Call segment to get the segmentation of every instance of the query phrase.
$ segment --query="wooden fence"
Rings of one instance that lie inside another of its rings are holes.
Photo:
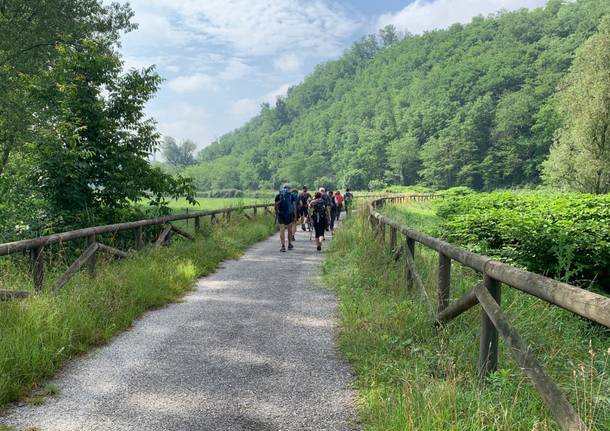
[[[415,287],[424,295],[428,296],[415,264],[415,244],[419,243],[438,252],[438,293],[436,310],[433,310],[435,324],[442,325],[477,305],[481,304],[478,369],[479,378],[484,379],[498,368],[498,334],[502,337],[516,362],[533,384],[553,416],[562,429],[584,431],[586,427],[574,408],[568,401],[557,385],[548,377],[528,346],[518,334],[501,309],[501,283],[507,286],[539,298],[606,327],[610,328],[610,298],[605,297],[565,283],[520,269],[479,254],[473,253],[410,228],[383,215],[376,210],[386,203],[401,203],[411,200],[430,199],[434,195],[419,194],[406,196],[383,198],[370,201],[367,208],[370,225],[380,240],[386,242],[385,227],[390,226],[389,244],[397,257],[403,253],[405,257],[408,289]],[[451,264],[454,260],[482,274],[483,280],[458,299],[450,303]],[[404,245],[398,246],[398,232],[404,235]]]
[[[199,232],[201,228],[201,221],[203,217],[210,217],[211,223],[215,223],[219,217],[229,221],[233,212],[241,212],[248,218],[252,217],[245,212],[252,209],[254,216],[260,208],[269,214],[274,205],[271,203],[205,211],[200,211],[108,225],[91,227],[23,240],[0,244],[0,256],[4,256],[17,253],[29,253],[31,258],[33,286],[35,290],[41,290],[45,272],[45,248],[52,244],[60,244],[85,238],[87,242],[87,246],[80,256],[75,260],[57,281],[53,288],[53,292],[60,289],[86,264],[91,274],[95,274],[96,254],[102,252],[121,258],[127,257],[129,253],[99,242],[97,236],[104,234],[115,234],[121,231],[132,230],[134,234],[133,238],[134,250],[143,249],[145,240],[144,228],[152,226],[162,226],[161,231],[154,244],[157,249],[167,242],[173,233],[190,240],[194,239],[190,234],[171,223],[177,221],[194,219],[194,232]],[[0,290],[0,301],[27,297],[30,293],[26,291]]]

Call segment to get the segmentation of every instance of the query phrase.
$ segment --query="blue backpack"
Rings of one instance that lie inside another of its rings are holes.
[[[286,188],[284,188],[279,191],[279,197],[278,214],[282,216],[287,216],[291,214],[292,210],[292,204],[293,198],[291,192]]]

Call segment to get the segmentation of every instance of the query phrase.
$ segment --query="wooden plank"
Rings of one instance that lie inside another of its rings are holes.
[[[94,242],[89,245],[81,255],[72,264],[64,273],[57,282],[53,290],[55,292],[61,289],[80,268],[90,260],[94,256],[98,249],[99,245],[97,242]]]
[[[172,230],[181,236],[185,238],[190,240],[194,240],[195,238],[189,233],[179,228],[174,225],[170,224]]]
[[[120,258],[125,258],[129,257],[129,253],[123,251],[113,247],[100,243],[98,243],[98,247],[99,251],[102,251]]]
[[[30,296],[30,292],[24,291],[17,291],[0,289],[0,301],[6,301],[18,299],[22,299],[26,298]]]
[[[429,309],[431,315],[434,315],[433,307],[428,294],[425,288],[425,286],[417,270],[412,252],[408,245],[405,250],[405,254],[406,262],[412,281],[413,285],[417,287],[419,292],[425,301],[425,302]]]
[[[449,305],[450,291],[451,269],[451,258],[439,252],[438,288],[438,305],[437,312],[441,312]]]
[[[42,290],[44,278],[44,246],[34,247],[36,248],[31,249],[32,269],[32,273],[34,289],[38,291]]]
[[[442,311],[437,314],[436,321],[439,325],[447,322],[460,315],[479,303],[473,288],[467,292],[457,300],[448,306]]]
[[[486,287],[479,285],[473,289],[482,307],[508,346],[513,357],[531,381],[562,430],[570,431],[574,430],[583,431],[587,429],[573,407],[567,400],[556,384],[545,374],[542,368],[530,350],[529,346],[521,339],[519,335],[510,324],[500,307]]]
[[[115,233],[124,230],[129,230],[141,227],[166,224],[173,221],[184,220],[191,218],[207,216],[214,214],[221,214],[229,210],[235,210],[235,208],[225,208],[221,209],[194,212],[187,214],[179,214],[160,217],[129,222],[98,226],[91,227],[23,240],[0,244],[0,256],[11,254],[54,243],[65,242],[90,236],[111,233]],[[240,207],[241,209],[262,208],[267,209],[274,204],[259,204]]]
[[[143,227],[139,226],[134,229],[135,246],[137,250],[144,248],[144,242]]]
[[[155,243],[155,249],[159,250],[162,245],[163,245],[172,229],[172,224],[167,224],[160,234]]]
[[[478,371],[479,379],[483,380],[487,378],[489,374],[493,373],[497,370],[498,356],[498,333],[496,328],[485,310],[481,309],[479,342],[480,340],[478,363]],[[496,303],[500,304],[501,294],[500,283],[485,274],[483,283],[485,288],[493,298]]]

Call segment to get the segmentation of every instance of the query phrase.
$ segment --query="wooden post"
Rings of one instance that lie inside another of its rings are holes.
[[[195,217],[194,224],[194,229],[196,234],[200,232],[201,226],[201,217]]]
[[[225,214],[227,224],[228,222],[229,224],[231,217],[231,212],[229,209]]]
[[[394,251],[396,249],[397,237],[397,229],[393,226],[391,226],[390,229],[390,247],[391,251]]]
[[[215,214],[213,214],[211,215],[210,224],[213,225],[216,223],[216,218]]]
[[[44,277],[44,250],[43,246],[39,246],[31,249],[32,266],[32,270],[33,280],[34,289],[39,291],[42,290],[43,281]]]
[[[439,260],[438,283],[438,311],[439,313],[445,309],[449,305],[450,291],[451,267],[451,259],[439,251]]]
[[[405,259],[406,271],[406,276],[407,290],[413,289],[414,284],[414,274],[412,274],[408,261],[408,259]],[[414,261],[415,259],[415,241],[411,238],[407,237],[405,244],[406,253],[410,252]]]
[[[495,372],[497,368],[498,358],[498,334],[497,330],[484,309],[481,307],[480,330],[480,342],[478,364],[478,371],[479,379],[483,380],[491,373]],[[484,277],[484,286],[489,292],[499,306],[501,302],[501,294],[500,283],[486,274]]]
[[[385,233],[386,231],[385,226],[386,226],[384,222],[380,220],[378,234],[381,242],[383,246],[385,243]]]
[[[257,207],[254,207],[253,210],[254,217],[255,216],[257,215]]]
[[[135,246],[137,250],[143,249],[144,245],[143,227],[138,225],[138,227],[134,229],[135,242]]]
[[[88,262],[88,270],[91,277],[95,277],[96,265],[96,255],[94,252],[89,259]],[[96,238],[95,234],[87,237],[87,245],[88,247],[96,243]]]

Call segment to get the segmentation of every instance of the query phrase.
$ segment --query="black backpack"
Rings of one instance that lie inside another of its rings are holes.
[[[326,202],[322,199],[318,199],[314,201],[313,210],[313,215],[314,219],[318,224],[321,220],[326,219]]]

